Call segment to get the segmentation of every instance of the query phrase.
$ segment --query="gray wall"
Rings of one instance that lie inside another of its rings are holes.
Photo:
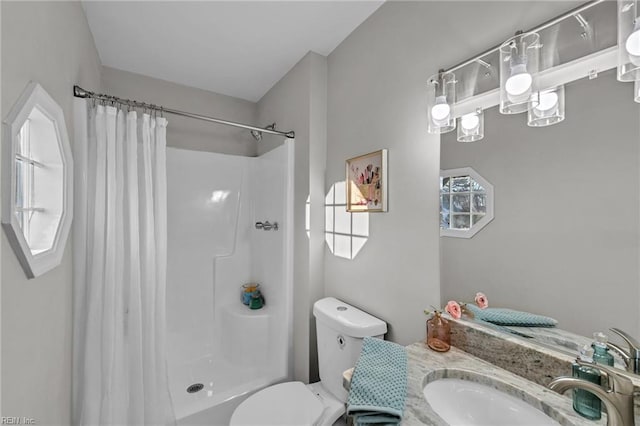
[[[175,109],[247,124],[255,123],[256,113],[256,104],[252,102],[195,88],[113,68],[103,67],[102,78],[103,90],[109,94],[129,99],[134,99]],[[256,156],[256,142],[248,130],[167,114],[168,123],[167,130],[167,145],[172,147],[237,155]]]
[[[495,219],[471,239],[441,237],[442,302],[451,299],[471,301],[477,291],[485,291],[492,306],[509,307],[549,315],[559,320],[561,327],[590,337],[593,332],[615,326],[638,336],[639,309],[640,163],[640,105],[633,102],[631,85],[616,82],[613,69],[594,80],[583,79],[566,86],[566,120],[556,125],[538,129],[526,127],[526,116],[503,116],[494,108],[485,112],[485,138],[481,142],[465,144],[455,142],[455,133],[443,135],[441,151],[441,165],[443,169],[471,166],[495,186]]]
[[[258,102],[258,123],[276,122],[279,129],[296,131],[295,153],[294,226],[294,237],[293,340],[293,355],[292,372],[294,379],[304,381],[317,380],[315,326],[312,316],[312,304],[323,296],[324,212],[324,174],[326,155],[326,103],[327,65],[326,58],[310,51]],[[282,138],[277,136],[265,136],[259,147],[260,154],[282,143]],[[305,229],[305,203],[308,195],[311,199],[310,231],[311,239],[307,237]]]
[[[38,424],[69,425],[71,408],[72,304],[72,252],[70,235],[61,265],[40,277],[32,280],[27,280],[3,232],[2,237],[2,319],[2,416],[33,416]],[[95,89],[100,89],[100,62],[80,2],[10,2],[2,1],[2,22],[1,37],[2,49],[1,104],[4,117],[29,81],[38,81],[63,108],[69,137],[73,140],[72,85],[76,84]]]
[[[328,143],[326,187],[344,178],[344,160],[382,148],[389,149],[389,212],[370,214],[370,238],[355,260],[347,260],[325,253],[325,278],[326,294],[343,299],[387,321],[390,326],[389,339],[406,345],[425,337],[425,319],[423,309],[440,303],[438,200],[438,178],[440,158],[439,137],[426,133],[426,79],[440,68],[453,64],[504,40],[518,28],[527,28],[573,6],[575,2],[393,2],[386,3],[346,39],[329,57],[328,92]]]

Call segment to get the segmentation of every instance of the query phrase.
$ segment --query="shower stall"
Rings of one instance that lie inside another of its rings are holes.
[[[231,411],[247,396],[260,388],[284,380],[289,376],[292,325],[293,167],[294,140],[288,138],[281,146],[259,157],[243,157],[171,148],[167,149],[168,258],[167,267],[167,340],[169,384],[178,424],[217,424],[229,418]],[[251,309],[241,302],[241,286],[246,283],[259,283],[265,304],[261,309]],[[268,221],[271,226],[260,226]]]

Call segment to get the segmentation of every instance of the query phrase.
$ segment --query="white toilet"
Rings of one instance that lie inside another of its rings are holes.
[[[230,426],[286,426],[331,426],[344,412],[348,394],[343,388],[342,373],[356,364],[361,348],[363,338],[369,336],[382,338],[388,329],[386,323],[356,308],[329,296],[314,303],[313,311],[316,321],[318,355],[320,382],[305,385],[301,382],[288,382],[274,385],[266,388],[249,397],[236,408],[230,420]]]

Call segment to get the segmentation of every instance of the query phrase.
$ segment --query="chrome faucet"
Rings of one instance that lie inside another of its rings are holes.
[[[611,331],[617,334],[627,343],[630,350],[626,351],[617,345],[609,342],[607,344],[608,347],[621,356],[625,363],[627,371],[632,372],[636,374],[640,374],[640,344],[632,337],[620,329],[614,328],[610,328]]]
[[[599,398],[605,406],[608,419],[607,426],[634,426],[634,387],[631,380],[617,373],[614,368],[608,367],[593,363],[583,361],[579,359],[575,361],[580,365],[593,368],[599,371],[606,379],[603,386],[581,379],[572,377],[559,377],[553,380],[549,383],[548,388],[562,394],[570,389],[577,388],[591,392]]]

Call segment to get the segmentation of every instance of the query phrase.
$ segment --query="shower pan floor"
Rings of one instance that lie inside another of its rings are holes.
[[[190,363],[174,366],[170,379],[171,393],[177,417],[179,419],[220,404],[251,391],[264,387],[283,379],[274,374],[275,369],[266,364],[262,365],[240,365],[229,360],[221,354],[195,360]],[[188,393],[187,388],[202,384],[202,389],[193,393]]]

